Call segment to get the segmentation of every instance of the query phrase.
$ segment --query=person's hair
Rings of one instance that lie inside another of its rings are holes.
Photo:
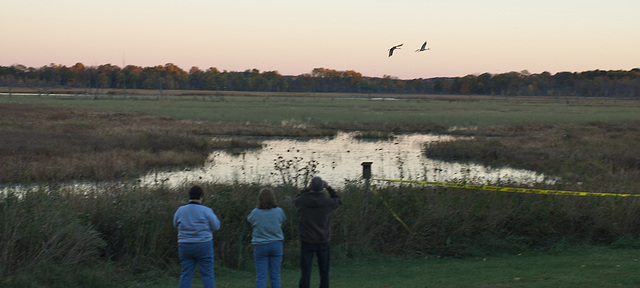
[[[316,176],[312,178],[310,182],[310,186],[311,190],[316,191],[322,191],[324,187],[324,182],[322,178],[318,176]]]
[[[257,208],[260,209],[269,209],[277,207],[277,203],[276,198],[274,193],[271,189],[267,188],[265,188],[260,191],[257,202]]]
[[[199,186],[195,185],[191,187],[189,191],[189,199],[192,200],[197,200],[203,197],[204,193],[202,188]]]

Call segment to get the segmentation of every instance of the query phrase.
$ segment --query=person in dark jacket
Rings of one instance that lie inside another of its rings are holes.
[[[298,227],[301,244],[300,260],[301,272],[301,277],[299,283],[299,288],[308,288],[310,284],[311,271],[314,255],[318,257],[318,263],[320,278],[320,288],[329,288],[329,277],[330,251],[329,243],[331,234],[330,219],[329,214],[342,204],[341,200],[334,189],[330,186],[321,178],[316,176],[310,180],[310,185],[302,190],[293,200],[293,204],[297,209],[299,217]],[[322,193],[325,188],[329,192],[329,198]]]

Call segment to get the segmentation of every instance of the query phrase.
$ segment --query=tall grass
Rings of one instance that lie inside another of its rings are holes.
[[[240,134],[244,131],[260,130],[264,133],[286,133],[286,129],[270,130],[263,126],[250,129],[242,125],[180,121],[159,117],[111,112],[81,111],[36,105],[0,104],[0,162],[6,163],[0,167],[0,183],[20,183],[59,182],[76,180],[113,181],[128,179],[159,169],[202,165],[213,149],[244,149],[262,146],[259,140],[251,139],[236,139],[232,138],[213,141],[206,135],[215,134]]]
[[[525,124],[497,127],[476,131],[473,139],[443,143],[432,143],[424,147],[426,155],[431,158],[443,159],[449,161],[474,162],[496,167],[506,166],[532,170],[541,173],[558,176],[567,190],[631,194],[640,194],[640,186],[637,180],[640,176],[640,140],[640,121],[624,121],[622,122],[592,122],[581,124]]]
[[[73,269],[92,262],[99,257],[99,251],[108,244],[94,228],[92,223],[84,219],[72,202],[77,196],[70,196],[55,190],[50,192],[39,190],[33,190],[19,195],[12,193],[4,195],[0,198],[0,220],[2,224],[0,240],[0,275],[9,276],[25,271],[56,265]]]
[[[417,186],[373,186],[367,218],[364,214],[366,191],[359,182],[351,182],[340,192],[344,205],[332,214],[333,233],[332,244],[334,261],[342,262],[365,256],[371,252],[399,255],[473,256],[550,249],[558,246],[579,244],[634,245],[639,232],[640,198],[602,198],[517,194]],[[55,188],[48,190],[31,190],[21,195],[10,193],[0,197],[0,244],[1,274],[7,277],[7,287],[14,287],[25,273],[44,272],[54,266],[64,267],[66,274],[81,270],[87,265],[101,263],[128,275],[158,270],[178,276],[176,232],[171,220],[176,208],[186,203],[188,185],[175,189],[159,186],[112,185],[93,188],[89,191]],[[207,192],[204,204],[211,206],[221,219],[223,228],[213,235],[217,265],[237,269],[248,269],[252,267],[251,229],[245,218],[253,207],[261,185],[219,185],[200,182]],[[289,220],[283,226],[285,234],[285,267],[296,267],[298,262],[297,217],[290,200],[299,190],[291,186],[273,187]],[[39,285],[48,285],[52,279],[32,279]]]

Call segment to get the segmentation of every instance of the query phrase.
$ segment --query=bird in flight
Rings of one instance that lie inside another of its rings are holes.
[[[391,57],[393,53],[394,50],[397,49],[401,49],[398,47],[400,47],[404,44],[398,44],[400,45],[396,45],[392,47],[389,49],[389,53],[388,57]]]
[[[430,48],[426,48],[427,42],[426,40],[419,49],[415,50],[415,52],[420,52],[428,50],[430,50]]]

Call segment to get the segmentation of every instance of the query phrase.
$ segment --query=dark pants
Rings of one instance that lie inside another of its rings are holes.
[[[320,288],[329,288],[330,247],[328,242],[316,244],[312,243],[301,242],[300,267],[301,265],[301,277],[299,283],[299,288],[309,288],[314,255],[317,255],[320,278]]]

